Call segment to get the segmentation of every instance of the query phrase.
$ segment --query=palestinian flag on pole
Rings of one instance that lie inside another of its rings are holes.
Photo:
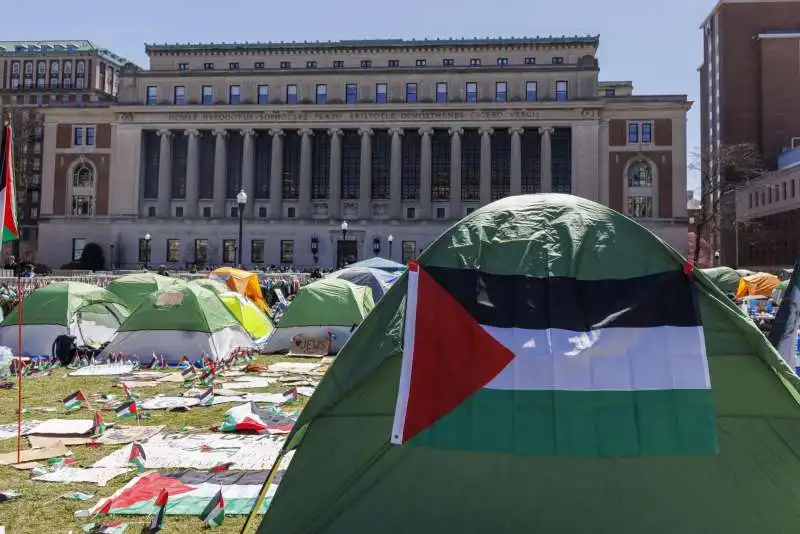
[[[126,382],[123,382],[122,384],[125,397],[127,400],[131,400],[138,399],[139,395],[130,388]]]
[[[200,379],[201,384],[208,386],[212,385],[216,376],[216,372],[215,367],[210,367],[204,371],[201,376]]]
[[[138,410],[137,405],[135,401],[126,401],[115,409],[115,413],[117,418],[122,419],[130,417],[138,416]]]
[[[797,356],[797,345],[798,327],[800,327],[800,259],[795,264],[791,278],[788,282],[777,312],[769,337],[770,341],[792,370],[797,370],[800,365]]]
[[[164,488],[162,488],[159,493],[154,504],[159,508],[148,526],[148,533],[154,533],[163,529],[164,519],[166,508],[169,498],[169,492]]]
[[[16,210],[16,189],[13,153],[13,133],[9,123],[5,121],[0,138],[0,221],[2,225],[2,243],[19,240],[19,231]]]
[[[198,398],[200,406],[213,406],[214,394],[213,387],[209,387],[208,389],[201,394]]]
[[[223,522],[225,515],[225,504],[221,488],[201,514],[200,518],[207,527],[212,528],[216,528]]]
[[[96,412],[94,416],[93,426],[92,431],[92,435],[101,436],[103,435],[106,427],[105,426],[102,416],[100,412]]]
[[[196,371],[193,365],[188,367],[184,368],[181,372],[184,382],[184,386],[190,386],[193,382],[196,376]]]
[[[142,445],[138,442],[134,442],[131,446],[130,454],[129,455],[128,464],[135,468],[140,472],[144,470],[145,466],[146,459],[146,455]]]
[[[65,398],[63,401],[64,406],[66,411],[69,412],[75,411],[81,408],[88,401],[81,390],[77,390],[77,391]]]
[[[179,363],[178,367],[182,369],[193,367],[192,363],[191,362],[186,355],[183,355]]]
[[[477,270],[425,266],[409,264],[402,366],[391,443],[439,448],[535,455],[628,457],[652,455],[681,455],[715,453],[717,449],[715,420],[704,336],[694,296],[693,280],[680,269],[628,279],[582,280],[565,276],[497,275]]]
[[[155,501],[162,489],[169,493],[169,505],[164,515],[177,515],[200,516],[209,504],[222,489],[225,497],[225,516],[248,514],[253,508],[260,490],[267,478],[268,472],[229,471],[213,472],[194,470],[182,470],[171,472],[152,472],[138,476],[108,499],[100,501],[90,512],[99,513],[104,508],[108,514],[134,515],[152,515],[158,510]],[[282,471],[279,471],[268,491],[267,497],[259,510],[259,514],[264,514],[282,476]]]

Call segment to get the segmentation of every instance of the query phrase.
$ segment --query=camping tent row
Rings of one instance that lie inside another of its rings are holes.
[[[269,504],[258,532],[426,534],[446,532],[510,534],[539,531],[632,534],[792,532],[800,522],[800,401],[800,381],[760,332],[705,275],[642,225],[602,205],[567,195],[541,194],[505,198],[473,212],[437,239],[383,297],[336,358],[288,436],[281,454],[295,453],[274,496],[262,491]]]
[[[768,298],[773,297],[773,291],[779,289],[780,279],[775,275],[763,272],[755,273],[745,270],[735,270],[729,267],[722,266],[702,269],[705,275],[723,292],[727,294],[734,294],[736,299],[740,299],[750,296],[760,296]]]
[[[59,282],[46,285],[29,294],[22,302],[22,354],[28,356],[50,356],[52,343],[59,334],[75,335],[78,345],[100,347],[107,343],[100,355],[121,354],[145,360],[155,354],[175,365],[184,354],[195,359],[204,356],[217,360],[225,358],[235,349],[255,346],[266,341],[274,329],[268,317],[250,300],[214,280],[187,282],[150,273],[141,273],[115,279],[107,289],[79,282]],[[0,325],[0,345],[8,346],[16,352],[19,342],[19,307],[13,310]]]

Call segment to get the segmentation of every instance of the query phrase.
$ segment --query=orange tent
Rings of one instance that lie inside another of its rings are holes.
[[[210,274],[209,278],[224,282],[230,289],[244,296],[252,301],[264,312],[268,312],[268,308],[264,299],[257,274],[243,270],[230,267],[222,267],[215,270]]]
[[[774,290],[778,285],[780,281],[777,276],[767,273],[760,272],[742,278],[739,282],[735,298],[740,299],[746,296],[763,296],[769,298]]]

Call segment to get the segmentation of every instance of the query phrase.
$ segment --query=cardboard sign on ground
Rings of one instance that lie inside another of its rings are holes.
[[[320,363],[310,362],[277,362],[269,366],[268,371],[272,373],[287,373],[304,374],[312,372],[316,370],[320,367]]]
[[[115,363],[111,364],[104,364],[92,365],[78,369],[69,373],[69,376],[73,377],[84,376],[116,376],[128,374],[132,371],[134,366],[131,364],[122,364]]]
[[[63,456],[71,453],[65,446],[60,445],[52,448],[28,449],[20,452],[19,463],[33,462],[39,460],[44,460]],[[0,454],[0,465],[10,465],[17,464],[17,451]]]
[[[164,428],[163,424],[158,426],[117,426],[106,430],[104,434],[96,439],[95,441],[103,445],[118,445],[130,443],[137,441],[145,441],[159,433]]]
[[[102,487],[107,485],[109,481],[132,470],[128,468],[82,468],[64,467],[52,472],[37,476],[32,478],[33,481],[68,483],[92,483]]]
[[[94,421],[90,419],[71,420],[67,419],[51,419],[42,422],[34,428],[30,430],[29,434],[43,436],[85,436],[91,433],[94,427]]]
[[[0,425],[0,440],[12,438],[17,436],[18,428],[18,422]],[[27,435],[31,430],[39,425],[43,421],[37,420],[23,420],[21,424],[21,433],[23,436]]]
[[[300,357],[321,358],[329,354],[331,346],[330,336],[320,337],[308,337],[301,335],[296,335],[290,345],[288,357]]]

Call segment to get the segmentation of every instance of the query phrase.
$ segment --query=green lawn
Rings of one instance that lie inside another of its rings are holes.
[[[0,490],[13,490],[21,492],[22,496],[0,504],[0,526],[4,526],[9,534],[65,534],[71,530],[76,534],[82,532],[81,525],[98,519],[105,521],[126,520],[130,525],[127,533],[138,533],[147,520],[146,516],[105,516],[92,519],[75,517],[73,512],[91,507],[102,497],[107,497],[137,475],[132,473],[115,478],[105,488],[90,484],[69,484],[34,482],[29,480],[31,472],[17,470],[11,467],[0,466]],[[121,396],[122,392],[111,377],[68,377],[65,369],[57,369],[49,376],[38,378],[25,376],[23,383],[23,407],[36,407],[47,406],[57,408],[56,412],[24,414],[23,418],[41,420],[54,418],[91,419],[95,411],[83,409],[71,414],[64,414],[62,399],[79,388],[87,395],[109,393]],[[167,430],[180,430],[187,426],[193,427],[192,433],[208,432],[211,425],[221,423],[225,412],[236,404],[224,403],[217,406],[180,412],[151,411],[152,418],[142,422],[148,425],[165,425]],[[69,446],[80,467],[87,467],[100,458],[116,450],[120,446],[107,446],[101,447]],[[196,533],[204,527],[197,517],[167,516],[163,533]],[[0,425],[16,421],[17,393],[16,387],[10,390],[0,390]],[[181,395],[184,390],[182,384],[167,383],[157,388],[141,388],[138,392],[143,400],[159,393]],[[214,531],[221,534],[239,532],[246,517],[231,516],[225,519],[223,525]],[[59,499],[60,495],[75,490],[95,494],[95,499],[84,502]],[[16,438],[0,440],[0,452],[16,451]],[[308,361],[269,356],[256,358],[256,363],[267,364],[279,361]],[[114,413],[102,412],[107,424],[115,421]],[[281,391],[281,386],[277,385],[260,391]],[[23,448],[28,448],[27,440],[23,437]]]

